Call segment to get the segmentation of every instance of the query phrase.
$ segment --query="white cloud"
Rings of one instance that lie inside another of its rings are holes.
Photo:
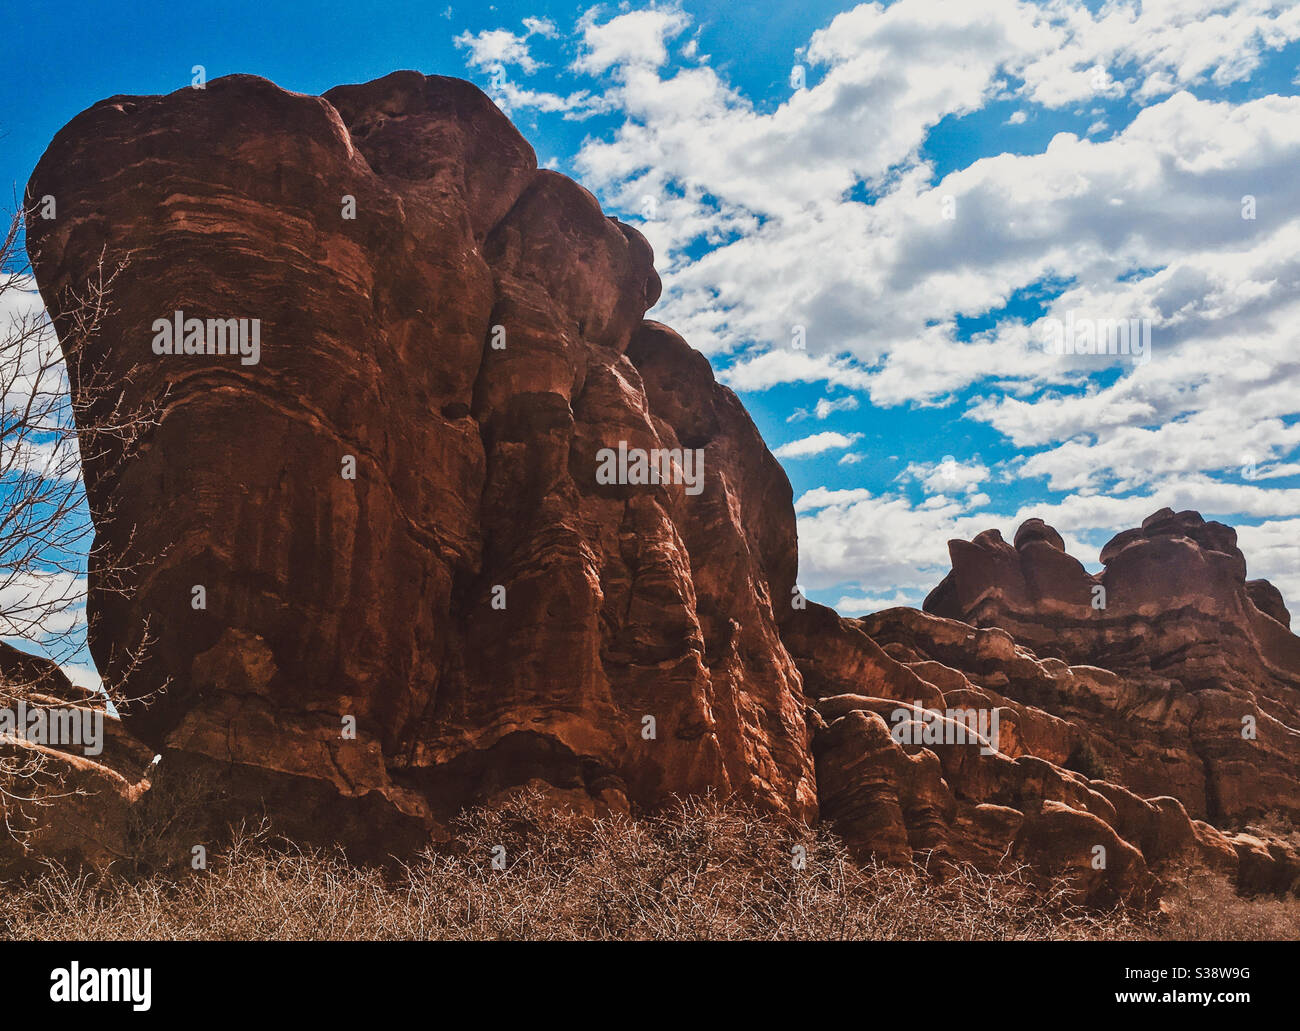
[[[559,33],[553,20],[543,17],[525,17],[522,22],[526,32],[518,34],[505,29],[484,30],[477,33],[463,32],[454,39],[456,47],[468,50],[466,60],[469,65],[482,71],[504,70],[505,66],[515,65],[527,74],[531,74],[544,66],[532,57],[528,43],[531,37],[555,38]]]
[[[606,98],[587,90],[579,90],[563,95],[543,90],[533,90],[520,87],[508,79],[499,79],[489,86],[488,92],[503,111],[510,113],[522,110],[533,110],[544,113],[561,113],[566,120],[580,121],[611,109],[611,102]]]
[[[771,350],[724,368],[720,374],[723,381],[736,390],[749,391],[764,390],[781,383],[826,381],[829,385],[857,389],[865,388],[871,382],[869,372],[855,366],[850,360],[823,355],[812,355],[802,351]]]
[[[642,9],[618,15],[605,22],[598,21],[603,9],[596,7],[587,11],[579,21],[583,50],[573,64],[575,70],[594,74],[604,72],[616,65],[640,65],[658,67],[667,61],[667,41],[681,33],[691,21],[683,11],[674,7]]]
[[[1294,606],[1300,602],[1300,518],[1265,521],[1257,526],[1237,526],[1239,545],[1248,560],[1248,577],[1268,579],[1281,591],[1294,616],[1300,617]]]
[[[865,490],[832,491],[821,487],[796,499],[800,549],[799,581],[812,591],[855,585],[868,595],[881,584],[920,597],[938,583],[948,568],[946,541],[955,536],[972,536],[985,528],[986,517],[968,516],[960,503],[949,501],[932,508],[917,508],[901,495],[875,495]]]
[[[859,406],[857,398],[851,394],[837,399],[826,397],[819,399],[811,411],[801,408],[796,410],[787,418],[787,422],[795,422],[814,417],[819,420],[824,420],[836,412],[856,410]]]
[[[73,663],[63,663],[61,667],[63,671],[69,678],[74,685],[103,693],[103,681],[98,671],[93,665]]]
[[[873,404],[946,403],[970,385],[989,380],[992,392],[974,403],[970,414],[1008,435],[1015,446],[1048,449],[1025,465],[1024,476],[1047,476],[1055,489],[1133,489],[1161,474],[1228,468],[1250,449],[1260,464],[1283,459],[1298,439],[1282,420],[1297,408],[1290,328],[1300,315],[1300,185],[1291,171],[1300,161],[1300,98],[1268,97],[1235,106],[1179,94],[1141,112],[1132,123],[1103,143],[1060,134],[1041,155],[1003,155],[978,161],[934,186],[904,175],[872,206],[839,201],[829,214],[784,220],[771,211],[762,227],[668,273],[663,316],[706,352],[718,357],[744,340],[754,341],[719,373],[734,389],[756,392],[782,383],[816,382],[869,393]],[[1152,359],[1140,366],[1121,358],[1060,358],[1043,354],[1041,327],[1007,319],[967,341],[957,338],[957,315],[998,309],[1014,290],[1051,278],[1073,282],[1048,312],[1059,319],[1070,309],[1093,318],[1149,318],[1152,326]],[[1124,375],[1105,389],[1078,390],[1087,377],[1118,365]],[[1254,196],[1264,217],[1241,219],[1241,197]],[[807,351],[787,347],[794,326],[804,326]],[[943,196],[956,198],[956,219],[940,217]]]
[[[67,634],[85,626],[85,601],[87,586],[85,577],[69,571],[43,571],[24,568],[6,571],[0,584],[0,636],[29,638],[54,637]]]
[[[823,487],[818,487],[805,492],[794,503],[796,513],[806,512],[833,505],[847,505],[873,498],[872,492],[864,488],[839,489],[835,490]]]
[[[1246,54],[1238,64],[1300,31],[1281,4],[1255,4],[1233,16],[1256,27],[1248,33],[1211,36],[1199,28],[1214,5],[1155,10],[1114,3],[1095,16],[1076,4],[1030,5],[989,0],[935,13],[932,5],[904,0],[887,8],[867,4],[838,16],[810,40],[807,59],[826,69],[820,81],[762,114],[709,68],[688,68],[664,78],[653,61],[608,56],[625,122],[610,139],[590,139],[576,162],[586,178],[627,210],[636,211],[646,196],[660,198],[658,217],[643,226],[656,248],[666,287],[659,314],[711,356],[747,349],[722,377],[740,391],[819,379],[870,392],[876,404],[940,401],[991,373],[1060,381],[1065,370],[1026,368],[1029,334],[1014,321],[970,342],[957,339],[955,317],[998,308],[1012,291],[1048,275],[1079,275],[1096,289],[1114,283],[1152,227],[1166,238],[1181,224],[1180,248],[1196,235],[1202,220],[1172,221],[1172,206],[1205,211],[1206,192],[1222,178],[1181,158],[1181,148],[1202,149],[1224,129],[1228,140],[1256,135],[1221,125],[1199,131],[1200,103],[1185,95],[1148,126],[1137,122],[1113,151],[1064,135],[1045,154],[991,158],[933,185],[915,156],[929,129],[945,116],[975,110],[1007,87],[1006,71],[1026,73],[1028,97],[1060,104],[1098,95],[1090,80],[1096,65],[1139,63],[1175,84],[1198,81],[1204,52]],[[809,354],[764,351],[789,340],[793,326],[806,327]],[[846,200],[847,191],[864,179],[880,196],[872,207]],[[683,256],[684,247],[701,238],[722,242],[697,260]],[[1128,195],[1121,215],[1095,216],[1118,193]],[[957,201],[957,219],[944,221],[939,212],[946,195]],[[1134,26],[1160,36],[1156,47],[1135,43]],[[1082,94],[1066,96],[1076,74],[1087,84]],[[1024,190],[1046,172],[1051,187]]]
[[[972,493],[990,477],[989,469],[980,461],[961,462],[949,455],[937,462],[911,462],[896,479],[900,481],[918,481],[927,493]]]
[[[1092,13],[1078,4],[1055,2],[1047,5],[1047,15],[1063,32],[1059,48],[1031,57],[1020,71],[1026,83],[1025,93],[1038,103],[1056,107],[1092,98],[1097,92],[1093,69],[1101,68],[1111,89],[1119,93],[1131,92],[1141,100],[1157,99],[1187,85],[1209,82],[1221,87],[1243,80],[1255,70],[1264,51],[1277,48],[1300,36],[1300,21],[1290,0],[1170,0],[1158,3],[1117,0]]]
[[[483,30],[474,34],[465,32],[455,38],[455,45],[468,51],[467,62],[472,66],[481,70],[491,70],[509,65],[517,65],[526,73],[533,73],[540,65],[531,55],[526,41],[531,32],[520,36],[504,29]]]
[[[918,607],[923,599],[915,592],[900,592],[887,596],[843,596],[833,605],[838,612],[846,616],[859,616],[889,608],[901,606]]]
[[[814,413],[819,420],[824,420],[833,412],[855,410],[860,406],[856,397],[849,395],[839,399],[823,398],[818,401],[815,407]]]
[[[521,21],[531,36],[535,34],[548,38],[555,38],[558,34],[558,30],[555,24],[551,19],[544,17],[526,17]]]
[[[772,453],[779,458],[800,458],[813,456],[833,450],[841,450],[849,447],[862,437],[860,433],[843,434],[831,431],[827,431],[789,442],[775,449]]]

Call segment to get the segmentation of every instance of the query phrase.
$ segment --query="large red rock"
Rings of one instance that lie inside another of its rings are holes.
[[[859,854],[894,861],[917,860],[936,872],[955,862],[991,871],[1022,862],[1041,879],[1066,878],[1091,905],[1108,906],[1120,901],[1146,906],[1160,897],[1167,878],[1182,878],[1189,867],[1203,867],[1235,877],[1244,891],[1289,891],[1300,885],[1300,877],[1284,842],[1231,833],[1192,818],[1180,799],[1158,792],[1140,795],[1092,748],[1097,736],[1088,722],[1061,716],[1083,699],[1135,708],[1145,703],[1144,688],[1104,669],[1039,657],[998,627],[982,628],[907,608],[893,608],[861,619],[845,619],[811,603],[786,615],[782,636],[801,667],[816,715],[814,749],[821,813]]]
[[[128,263],[113,286],[114,311],[92,343],[95,365],[139,407],[161,404],[159,423],[130,447],[82,448],[97,540],[141,569],[125,595],[91,577],[92,651],[107,679],[133,698],[167,686],[157,703],[124,716],[132,732],[164,753],[163,767],[222,779],[235,808],[266,803],[286,830],[381,856],[417,845],[455,808],[536,778],[596,809],[658,804],[673,794],[717,789],[800,819],[815,816],[816,802],[799,675],[777,632],[772,604],[790,598],[797,564],[790,486],[737,400],[673,331],[642,319],[660,292],[649,245],[567,177],[537,168],[532,149],[483,92],[459,80],[403,72],[315,97],[290,93],[254,76],[233,76],[161,97],[112,97],[81,114],[58,134],[31,177],[30,194],[58,197],[57,220],[31,219],[28,242],[41,292],[65,341],[65,298],[100,257]],[[181,310],[189,317],[260,319],[260,361],[219,354],[155,355],[152,324]],[[703,484],[601,484],[599,452],[627,447],[701,449]],[[140,648],[146,630],[153,640],[130,676],[121,657]]]

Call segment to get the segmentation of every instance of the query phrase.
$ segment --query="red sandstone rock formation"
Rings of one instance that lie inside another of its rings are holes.
[[[1160,895],[1162,876],[1179,876],[1190,866],[1225,872],[1249,891],[1291,890],[1300,882],[1300,856],[1281,841],[1249,834],[1226,833],[1192,816],[1171,790],[1135,792],[1089,749],[1098,736],[1088,720],[1059,715],[1076,709],[1069,700],[1126,698],[1140,707],[1144,689],[1106,670],[1037,656],[999,628],[981,628],[906,608],[895,608],[858,620],[841,618],[822,606],[810,605],[787,618],[782,636],[804,674],[818,729],[814,742],[821,814],[860,852],[899,861],[918,857],[939,870],[949,861],[991,870],[1010,860],[1024,863],[1044,876],[1066,876],[1093,904],[1150,903]],[[986,743],[968,733],[966,713],[997,713],[997,734]],[[923,726],[949,730],[929,740]]]
[[[925,601],[925,613],[899,608],[848,621],[815,606],[789,617],[782,633],[828,726],[814,739],[821,811],[864,849],[897,857],[921,853],[989,866],[1001,855],[1017,856],[1044,873],[1065,873],[1096,902],[1150,899],[1159,889],[1154,874],[1201,866],[1230,873],[1246,891],[1293,890],[1300,881],[1300,856],[1281,840],[1238,830],[1246,820],[1273,813],[1294,821],[1300,796],[1300,650],[1279,592],[1264,581],[1247,582],[1234,530],[1196,515],[1164,510],[1114,539],[1100,554],[1106,569],[1094,577],[1065,552],[1061,535],[1038,519],[1024,523],[1009,546],[995,529],[950,545],[954,569]],[[996,751],[947,742],[910,744],[898,733],[918,706],[931,712],[996,711],[1000,718]],[[1097,870],[1086,857],[1104,847],[1108,865]]]
[[[1008,546],[995,531],[952,545],[954,570],[926,604],[852,621],[797,596],[795,522],[789,483],[736,398],[673,330],[642,318],[660,292],[648,244],[568,178],[536,168],[532,148],[471,84],[405,72],[309,98],[242,75],[163,97],[113,97],[75,118],[55,139],[32,177],[31,193],[58,197],[59,219],[28,226],[37,280],[61,334],[65,298],[101,255],[130,262],[113,287],[116,311],[94,345],[102,366],[134,402],[161,405],[159,425],[129,449],[86,449],[85,472],[99,539],[141,574],[125,596],[92,579],[93,652],[104,674],[129,697],[167,692],[125,723],[172,770],[221,787],[214,820],[269,810],[285,833],[345,843],[362,859],[411,852],[458,808],[529,781],[586,810],[656,805],[672,794],[716,789],[797,819],[829,818],[857,850],[892,861],[971,862],[990,869],[1012,858],[1073,879],[1094,903],[1154,900],[1165,872],[1193,863],[1233,872],[1248,889],[1287,890],[1300,864],[1280,843],[1211,826],[1296,800],[1297,651],[1280,594],[1246,575],[1231,529],[1166,512],[1111,542],[1098,578],[1065,554],[1059,533],[1031,519]],[[154,320],[260,319],[260,355],[154,353]],[[704,455],[700,482],[609,482],[596,471],[618,447]],[[100,832],[109,853],[122,813],[108,808]],[[964,723],[962,713],[997,714],[996,732]],[[1254,742],[1235,738],[1246,714],[1260,727]],[[126,675],[146,629],[155,640]]]
[[[120,860],[128,851],[129,813],[147,790],[152,753],[123,729],[120,721],[107,712],[103,695],[74,686],[55,663],[0,642],[0,707],[8,718],[0,722],[0,870],[10,873],[37,870],[43,858],[103,865]],[[102,736],[97,741],[55,742],[49,732],[34,734],[28,726],[37,710],[48,720],[53,713],[79,719],[83,713],[95,713]]]
[[[981,627],[999,627],[1039,655],[1102,668],[1116,674],[1082,689],[1067,684],[1048,696],[1024,698],[1074,722],[1114,778],[1145,794],[1174,794],[1194,816],[1222,823],[1254,818],[1272,810],[1292,820],[1300,816],[1300,639],[1289,633],[1289,617],[1278,591],[1265,581],[1246,582],[1246,564],[1231,527],[1203,520],[1197,513],[1162,510],[1111,540],[1100,553],[1104,569],[1094,577],[1064,551],[1060,536],[1037,519],[1024,523],[1009,546],[994,529],[969,542],[950,541],[953,569],[925,601],[926,611]]]
[[[58,197],[58,220],[30,222],[30,248],[42,293],[61,333],[64,298],[103,250],[110,263],[128,259],[94,355],[140,404],[162,402],[160,424],[135,447],[87,456],[85,474],[99,538],[146,567],[128,596],[91,586],[92,651],[105,676],[134,697],[168,686],[154,706],[124,716],[132,732],[163,752],[166,769],[196,769],[246,804],[266,802],[289,832],[348,841],[368,855],[409,850],[458,807],[536,779],[583,806],[655,805],[675,792],[733,791],[777,812],[810,819],[817,810],[798,673],[779,639],[771,607],[791,596],[797,560],[789,484],[737,400],[672,330],[641,319],[660,294],[650,248],[636,230],[604,215],[592,195],[564,176],[537,168],[532,149],[484,93],[459,80],[402,72],[316,97],[289,93],[260,78],[237,75],[162,97],[115,97],[86,110],[59,133],[34,172],[30,193]],[[154,323],[183,317],[260,319],[260,361],[224,354],[154,354]],[[601,449],[701,449],[702,494],[677,484],[601,484],[596,477]],[[120,657],[137,650],[146,624],[156,637],[137,673],[125,678]]]

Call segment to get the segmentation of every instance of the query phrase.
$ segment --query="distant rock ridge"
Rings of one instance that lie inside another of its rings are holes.
[[[130,550],[141,570],[128,595],[91,580],[92,652],[106,679],[130,697],[167,693],[122,720],[143,754],[163,753],[161,773],[218,788],[208,828],[266,811],[284,834],[342,845],[363,861],[409,855],[442,832],[456,810],[527,783],[584,812],[654,808],[674,795],[718,791],[790,820],[828,819],[863,856],[996,866],[1010,859],[1072,878],[1091,902],[1155,902],[1167,872],[1189,863],[1227,871],[1247,890],[1291,890],[1300,862],[1282,842],[1233,827],[1267,808],[1295,811],[1298,647],[1281,596],[1264,581],[1249,582],[1231,529],[1167,511],[1113,540],[1102,576],[1089,577],[1052,528],[1030,519],[1009,546],[994,530],[951,546],[954,569],[919,611],[899,608],[854,621],[801,597],[792,488],[737,398],[673,329],[643,318],[661,289],[648,243],[569,178],[537,168],[532,149],[480,90],[459,80],[402,72],[312,98],[242,75],[160,97],[112,97],[78,116],[58,134],[31,177],[30,195],[58,197],[58,219],[28,221],[32,265],[57,330],[67,336],[63,300],[103,254],[127,264],[94,347],[128,399],[162,406],[159,424],[128,450],[88,450],[84,470],[99,542]],[[261,320],[257,364],[213,353],[155,354],[150,328],[175,314]],[[701,456],[702,485],[597,477],[603,455],[624,448]],[[98,844],[51,835],[47,850],[106,862],[126,848],[119,809],[107,810]],[[146,626],[155,641],[129,676],[121,657],[137,649]],[[127,811],[150,785],[117,792]],[[1248,715],[1259,735],[1236,740]]]
[[[1300,640],[1289,632],[1289,616],[1279,592],[1265,580],[1246,580],[1246,564],[1231,526],[1203,520],[1199,513],[1162,510],[1113,538],[1101,551],[1102,571],[1093,576],[1063,550],[1060,535],[1037,519],[1024,523],[1009,546],[995,530],[948,544],[954,568],[923,603],[927,612],[983,627],[999,627],[1036,654],[1108,669],[1123,679],[1111,696],[1059,700],[1052,710],[1089,730],[1089,745],[1125,783],[1140,791],[1176,794],[1194,816],[1231,822],[1275,812],[1300,820]]]

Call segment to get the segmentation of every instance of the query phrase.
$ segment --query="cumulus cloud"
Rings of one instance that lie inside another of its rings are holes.
[[[789,442],[775,449],[773,453],[777,458],[803,458],[821,454],[828,451],[848,448],[862,437],[860,433],[843,434],[831,431],[827,431]]]
[[[759,113],[709,68],[691,68],[664,79],[655,68],[625,68],[624,122],[611,139],[588,141],[577,162],[607,192],[628,202],[661,192],[675,198],[646,229],[666,266],[662,316],[721,364],[721,379],[741,392],[814,381],[867,393],[874,405],[952,404],[964,391],[987,384],[968,412],[1032,453],[1018,471],[1057,490],[1136,490],[1161,475],[1230,468],[1250,453],[1260,465],[1283,460],[1295,444],[1293,366],[1287,359],[1300,237],[1300,98],[1271,96],[1236,105],[1173,91],[1103,141],[1062,132],[1040,154],[1003,154],[978,160],[935,183],[916,153],[926,134],[944,116],[976,109],[1006,87],[1007,69],[1019,71],[1027,100],[1059,104],[1113,89],[1116,76],[1078,92],[1098,63],[1128,72],[1125,89],[1158,94],[1152,75],[1176,88],[1203,76],[1206,53],[1248,53],[1228,63],[1243,74],[1266,48],[1294,36],[1292,18],[1274,4],[1237,13],[1260,32],[1209,38],[1196,17],[1129,10],[1124,24],[1149,26],[1164,42],[1149,48],[1127,43],[1116,18],[1057,3],[1045,10],[1012,3],[967,4],[951,23],[937,24],[928,6],[904,1],[885,9],[864,6],[839,16],[809,43],[809,60],[827,68],[822,79],[768,113]],[[1014,292],[1053,280],[1070,284],[1043,318],[1145,319],[1153,345],[1144,365],[1115,355],[1045,355],[1041,324],[995,315],[989,328],[967,337],[958,327],[960,317],[1001,310]],[[696,258],[681,252],[710,231],[723,241]],[[852,185],[864,181],[878,188],[870,205],[848,199]],[[940,64],[956,71],[939,82],[912,70]],[[1247,195],[1268,217],[1242,218]],[[1043,63],[1042,53],[1059,53],[1054,68]]]
[[[823,421],[835,412],[856,410],[859,406],[857,398],[851,394],[840,398],[835,399],[824,397],[818,400],[811,410],[798,408],[788,417],[787,422],[796,422],[812,417]]]
[[[544,17],[526,17],[521,21],[531,36],[533,34],[549,38],[555,38],[558,34],[558,30],[555,24],[551,19]]]
[[[948,568],[946,540],[958,536],[972,536],[985,528],[983,518],[967,515],[963,505],[953,500],[932,508],[918,508],[898,493],[878,495],[865,490],[819,491],[806,493],[796,500],[800,546],[800,582],[811,591],[857,585],[868,594],[885,584],[914,598],[922,596],[940,580]]]
[[[937,462],[913,462],[896,478],[900,481],[917,481],[928,494],[947,493],[972,493],[989,478],[989,470],[984,464],[977,461],[961,462],[949,455]]]
[[[1300,98],[1224,88],[1249,81],[1266,57],[1300,37],[1300,7],[1284,0],[1183,0],[1166,3],[982,0],[939,8],[925,0],[862,5],[837,15],[797,50],[808,83],[778,102],[755,103],[697,52],[689,16],[676,6],[588,11],[579,21],[570,73],[597,79],[589,89],[534,97],[520,90],[513,102],[580,118],[600,104],[619,121],[585,140],[573,163],[584,181],[649,237],[666,287],[656,313],[712,358],[721,380],[742,393],[815,385],[828,395],[797,408],[789,421],[849,417],[857,396],[899,415],[942,407],[1003,448],[992,468],[970,455],[908,463],[892,486],[817,505],[815,490],[800,497],[801,552],[812,582],[862,601],[926,591],[946,567],[945,539],[997,526],[1009,534],[1028,514],[1047,518],[1091,561],[1104,538],[1166,505],[1239,516],[1266,567],[1282,569],[1289,553],[1281,538],[1299,513],[1294,479],[1300,472],[1300,367],[1293,340],[1300,303]],[[924,154],[935,127],[996,104],[1009,104],[1008,125],[1072,123],[1037,153],[990,153],[939,173]],[[1046,346],[1049,330],[1065,321],[1138,324],[1150,345],[1142,354],[1056,353]],[[836,454],[846,470],[865,459],[848,432],[814,434],[776,449],[785,460]],[[1039,505],[992,502],[995,497],[1044,497]]]
[[[530,75],[541,66],[531,55],[527,40],[537,30],[530,28],[523,34],[517,34],[504,29],[486,30],[475,33],[464,32],[455,38],[455,45],[468,51],[466,59],[471,66],[483,70],[491,70],[513,64]]]
[[[579,21],[582,51],[573,64],[575,70],[590,73],[602,73],[615,66],[638,66],[659,67],[668,60],[667,41],[681,33],[690,23],[689,17],[680,9],[673,7],[642,9],[618,15],[606,21],[601,22],[602,8],[596,7],[586,12]]]

